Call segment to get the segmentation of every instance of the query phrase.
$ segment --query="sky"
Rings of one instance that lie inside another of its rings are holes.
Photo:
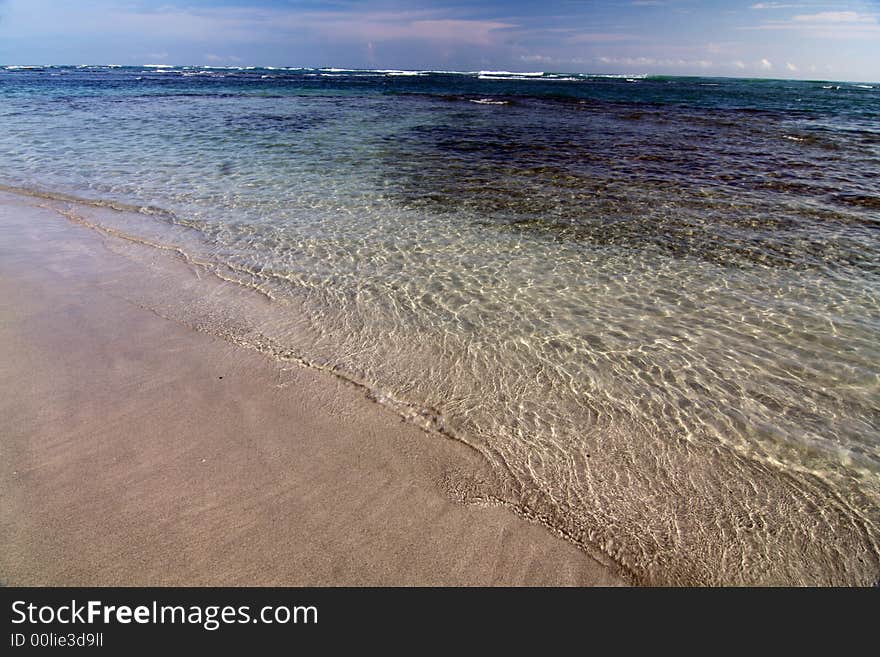
[[[494,70],[687,75],[880,81],[880,0],[829,1],[813,0],[616,0],[426,0],[407,2],[389,0],[0,0],[0,64],[143,64],[328,67],[448,70]]]

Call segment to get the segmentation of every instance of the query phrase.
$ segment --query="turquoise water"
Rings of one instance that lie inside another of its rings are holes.
[[[39,70],[0,69],[0,184],[140,209],[137,217],[79,205],[94,223],[182,250],[226,278],[260,289],[274,300],[272,318],[230,337],[283,358],[297,358],[364,384],[375,399],[429,430],[436,439],[456,438],[477,448],[494,474],[491,481],[469,481],[465,473],[449,487],[466,502],[502,504],[615,561],[635,581],[658,583],[874,583],[880,576],[880,181],[880,84],[538,74],[260,69],[53,67]]]

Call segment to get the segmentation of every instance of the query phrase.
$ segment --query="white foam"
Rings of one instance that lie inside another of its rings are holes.
[[[641,80],[647,78],[647,74],[587,74],[587,77],[591,78],[610,79],[636,79]]]
[[[474,71],[465,71],[443,70],[432,70],[428,71],[425,71],[425,73],[433,74],[456,75],[475,75],[478,73]]]
[[[523,81],[527,81],[534,82],[534,81],[545,82],[576,81],[582,81],[582,78],[570,77],[534,77],[512,76],[497,76],[480,74],[476,78],[483,80]]]
[[[483,98],[479,99],[469,99],[469,102],[486,105],[504,105],[508,104],[508,101],[500,100],[496,100],[488,98]]]
[[[482,70],[478,72],[480,77],[487,76],[502,76],[533,77],[539,77],[544,76],[544,72],[521,72],[499,71],[492,71]]]

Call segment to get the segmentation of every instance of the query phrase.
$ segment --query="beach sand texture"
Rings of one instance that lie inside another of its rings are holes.
[[[7,585],[617,585],[627,583],[626,573],[593,557],[544,528],[497,507],[460,504],[448,484],[461,476],[478,477],[483,465],[465,445],[427,434],[366,397],[362,390],[330,374],[274,361],[258,353],[186,327],[137,304],[137,281],[149,282],[147,266],[107,248],[109,237],[71,223],[39,200],[2,193],[0,214],[0,429],[3,456],[0,469],[0,581]],[[167,254],[155,253],[156,266],[176,268],[173,276],[195,279],[195,271]],[[209,295],[220,281],[202,281]]]

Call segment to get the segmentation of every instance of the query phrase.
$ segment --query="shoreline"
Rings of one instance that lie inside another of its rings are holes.
[[[489,476],[479,458],[463,444],[426,433],[330,373],[283,363],[211,335],[191,329],[131,300],[147,266],[107,248],[108,237],[74,224],[33,199],[2,192],[0,196],[0,352],[0,395],[7,456],[0,471],[0,490],[7,502],[0,511],[0,582],[13,585],[627,585],[621,573],[543,527],[502,508],[459,504],[444,488],[449,479]],[[198,275],[182,261],[174,274]],[[117,294],[128,286],[131,296]]]

